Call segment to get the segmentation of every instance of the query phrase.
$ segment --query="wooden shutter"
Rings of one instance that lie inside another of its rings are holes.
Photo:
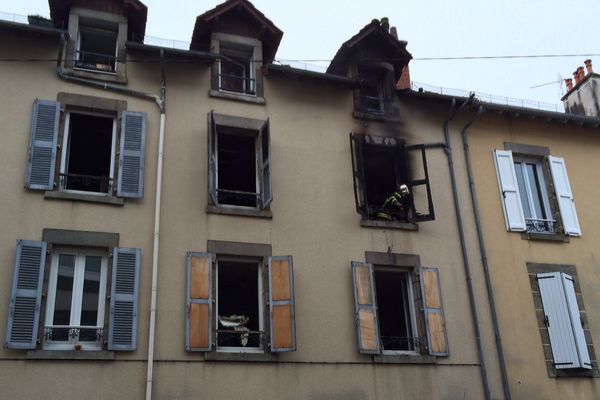
[[[550,156],[548,158],[556,195],[558,200],[560,214],[563,224],[564,230],[567,235],[577,236],[581,236],[581,229],[579,224],[573,196],[569,181],[565,163],[563,158]]]
[[[414,219],[417,221],[428,221],[435,220],[435,216],[428,172],[425,144],[418,144],[404,147],[406,161],[410,166],[409,156],[414,153],[418,154],[417,157],[420,157],[422,165],[422,171],[419,171],[414,168],[407,168],[408,178],[408,185],[411,195],[412,208],[415,215]],[[420,208],[421,204],[427,204],[427,211]],[[414,188],[424,187],[424,193]],[[425,195],[425,199],[420,198]]]
[[[17,243],[12,286],[9,309],[5,347],[13,349],[35,349],[36,347],[42,290],[47,244],[43,242],[19,240]]]
[[[208,167],[209,177],[208,181],[209,199],[213,205],[218,205],[217,186],[217,130],[213,110],[208,115]]]
[[[212,273],[213,269],[214,255],[210,253],[204,253],[188,252],[186,270],[187,275],[186,298],[186,351],[211,351],[213,342],[212,338],[213,328],[213,298]]]
[[[26,178],[25,186],[30,189],[41,190],[53,190],[55,177],[56,154],[60,114],[60,103],[53,101],[36,99],[33,104],[32,124],[30,138],[30,144]]]
[[[269,270],[269,303],[270,325],[270,350],[274,352],[296,351],[295,313],[293,271],[293,267],[292,256],[273,256],[268,258]]]
[[[537,278],[546,319],[555,368],[560,369],[580,368],[591,369],[591,364],[584,333],[582,326],[572,277],[564,273],[555,272],[537,274]]]
[[[441,290],[439,278],[439,272],[437,268],[425,267],[420,268],[420,276],[424,316],[427,333],[428,347],[429,354],[437,356],[448,356],[449,354],[444,312],[442,303]]]
[[[261,205],[263,209],[269,206],[273,198],[272,193],[271,157],[270,140],[270,128],[269,119],[267,119],[261,129],[259,138],[261,151],[261,159],[260,163],[261,167]]]
[[[499,150],[494,150],[494,157],[502,202],[507,230],[512,231],[526,231],[525,219],[515,171],[514,167],[514,163],[511,151]]]
[[[353,133],[355,134],[350,134],[350,140],[352,161],[353,173],[354,192],[357,212],[363,216],[363,219],[368,219],[368,208],[366,192],[363,157],[364,135]]]
[[[141,249],[133,248],[114,248],[113,253],[112,282],[110,302],[109,333],[108,346],[108,350],[131,351],[136,350],[137,336],[138,301],[140,267],[141,257]]]
[[[355,311],[355,323],[357,330],[358,344],[359,352],[366,354],[381,354],[381,346],[376,305],[375,300],[374,274],[372,264],[360,262],[352,261],[351,265],[352,271]]]
[[[144,190],[144,164],[146,121],[146,113],[140,112],[132,112],[124,111],[122,114],[118,176],[117,195],[121,197],[136,198],[142,198]]]

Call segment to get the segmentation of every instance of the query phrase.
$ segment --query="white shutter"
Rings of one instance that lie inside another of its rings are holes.
[[[502,202],[507,230],[512,231],[526,231],[525,219],[514,166],[514,163],[511,151],[499,150],[494,150],[494,157]]]
[[[563,273],[556,272],[537,274],[543,308],[545,313],[553,356],[555,369],[561,369],[581,368],[592,369],[580,317],[572,277]]]
[[[563,224],[564,230],[567,235],[580,236],[581,232],[574,201],[573,196],[568,177],[565,163],[563,158],[559,157],[549,156],[549,162],[556,194],[558,200],[561,217]]]

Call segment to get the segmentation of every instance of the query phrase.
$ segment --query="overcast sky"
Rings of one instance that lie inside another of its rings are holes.
[[[596,70],[600,72],[600,2],[596,0],[573,2],[565,0],[468,0],[458,1],[436,0],[421,1],[379,0],[307,0],[300,2],[289,2],[278,0],[252,0],[253,4],[278,26],[284,33],[276,58],[280,60],[330,60],[341,44],[356,33],[374,18],[388,17],[391,25],[397,27],[399,38],[408,41],[408,49],[415,59],[409,63],[412,81],[430,85],[559,104],[565,85],[558,79],[572,77],[572,73],[587,57],[596,62]],[[218,0],[142,0],[149,10],[146,35],[189,42],[196,17],[222,2]],[[48,0],[0,0],[0,12],[49,16]],[[529,58],[449,61],[439,60],[419,60],[419,58],[478,56],[522,56],[543,55],[599,54],[591,57],[581,56],[550,58]],[[530,88],[542,84],[549,84],[538,88]],[[306,61],[311,64],[320,64],[313,61]]]

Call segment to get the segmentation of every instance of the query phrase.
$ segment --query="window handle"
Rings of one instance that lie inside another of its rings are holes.
[[[549,327],[550,326],[548,317],[549,316],[545,315],[544,320],[547,327]]]
[[[504,190],[503,189],[502,193],[504,200],[506,197],[506,191]]]

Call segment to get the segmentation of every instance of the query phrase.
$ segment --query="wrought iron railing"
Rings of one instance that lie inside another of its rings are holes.
[[[107,72],[115,72],[116,66],[117,56],[104,54],[87,51],[83,51],[79,50],[81,51],[76,51],[75,67],[80,68],[93,70]]]
[[[417,337],[395,336],[381,336],[381,341],[383,349],[393,351],[395,350],[400,351],[419,351],[421,343],[421,338]]]
[[[44,326],[44,333],[46,341],[63,342],[75,343],[78,342],[92,342],[103,343],[104,331],[103,327],[85,326]]]
[[[526,222],[526,228],[528,233],[549,233],[551,234],[556,232],[556,221],[554,220],[543,219],[525,218]]]
[[[259,204],[260,198],[260,193],[254,192],[243,191],[224,189],[217,189],[218,195],[218,200],[220,204],[226,204],[246,206],[255,207]]]
[[[62,190],[73,190],[103,193],[111,193],[113,182],[112,178],[99,176],[78,174],[60,174],[60,186]]]
[[[257,79],[248,77],[235,75],[231,74],[219,74],[220,82],[219,89],[225,91],[245,94],[254,95],[256,94],[255,85]]]
[[[243,347],[247,348],[266,347],[265,338],[265,331],[245,330],[239,329],[217,329],[216,331],[218,347]]]

